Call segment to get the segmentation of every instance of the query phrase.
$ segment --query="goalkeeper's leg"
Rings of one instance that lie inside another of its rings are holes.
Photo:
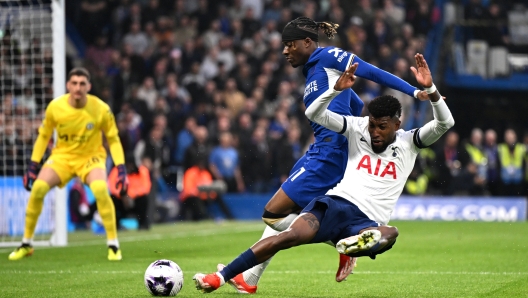
[[[108,259],[113,261],[122,259],[121,251],[119,248],[119,244],[117,236],[117,232],[115,208],[108,191],[108,186],[106,180],[106,174],[104,169],[99,168],[95,168],[86,176],[85,183],[88,184],[96,200],[97,208],[103,222],[107,237],[107,244],[109,248],[108,253]]]
[[[40,172],[31,189],[29,200],[26,208],[26,212],[24,234],[22,241],[22,244],[9,255],[9,260],[18,260],[24,257],[32,255],[33,251],[32,245],[32,241],[38,220],[43,208],[43,204],[44,198],[51,188],[60,184],[61,180],[58,174],[51,167],[44,167]]]

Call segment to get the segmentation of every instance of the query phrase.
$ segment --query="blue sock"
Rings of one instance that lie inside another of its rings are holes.
[[[220,273],[224,278],[226,282],[234,277],[239,274],[259,264],[258,263],[255,255],[250,248],[241,254],[223,269]]]

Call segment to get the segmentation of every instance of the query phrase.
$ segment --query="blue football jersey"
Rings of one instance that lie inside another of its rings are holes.
[[[303,100],[307,108],[314,100],[322,95],[326,92],[332,90],[337,80],[348,67],[353,60],[354,55],[336,47],[317,48],[309,58],[308,62],[304,65],[303,72],[306,78],[306,82]],[[359,116],[364,105],[360,98],[350,89],[345,89],[330,103],[328,109],[336,113],[343,115],[348,115]],[[314,122],[310,122],[314,132],[315,138],[315,142],[321,145],[325,143],[329,145],[341,145],[348,142],[345,137],[322,126]]]
[[[317,98],[321,96],[326,92],[332,90],[336,82],[341,75],[351,64],[356,62],[359,64],[355,74],[359,77],[361,77],[402,92],[410,96],[415,96],[417,89],[401,79],[389,73],[363,61],[358,56],[334,46],[316,49],[312,54],[303,69],[303,73],[306,78],[306,82],[303,100],[306,108]],[[330,104],[328,109],[336,113],[346,116],[351,115],[356,116],[360,116],[364,104],[354,91],[347,89],[341,92]],[[337,133],[329,130],[318,124],[310,122],[315,134],[315,141],[318,145],[329,144],[340,146],[347,142],[345,138]]]

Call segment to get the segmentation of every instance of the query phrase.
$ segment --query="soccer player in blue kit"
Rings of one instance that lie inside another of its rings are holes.
[[[428,98],[427,92],[419,90],[401,79],[362,60],[354,54],[333,46],[322,48],[318,47],[318,32],[321,28],[327,37],[333,38],[339,25],[329,22],[318,22],[306,17],[300,17],[287,24],[283,30],[282,37],[284,48],[282,53],[293,67],[303,66],[303,73],[306,78],[306,82],[303,100],[307,108],[312,102],[330,92],[341,74],[355,62],[359,65],[356,75],[402,92],[410,96],[424,100]],[[262,218],[267,225],[261,239],[275,235],[287,229],[303,208],[307,206],[314,197],[323,195],[343,178],[347,162],[348,146],[346,137],[311,121],[310,123],[314,131],[315,141],[293,167],[288,178],[265,206]],[[328,110],[343,115],[360,116],[364,104],[356,93],[349,88],[340,93],[330,105]],[[256,293],[258,281],[271,259],[266,261],[227,281],[232,286],[240,293]],[[357,259],[341,254],[339,268],[336,274],[336,281],[342,282],[352,271]],[[219,264],[218,269],[224,268]]]

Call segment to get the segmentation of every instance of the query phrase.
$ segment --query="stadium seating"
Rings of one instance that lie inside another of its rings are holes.
[[[488,77],[493,78],[499,76],[508,76],[510,73],[510,68],[508,58],[508,51],[506,47],[491,47],[489,51],[488,68]]]
[[[488,43],[482,40],[469,40],[467,43],[467,74],[476,74],[481,76],[485,78],[487,77],[487,69]]]

